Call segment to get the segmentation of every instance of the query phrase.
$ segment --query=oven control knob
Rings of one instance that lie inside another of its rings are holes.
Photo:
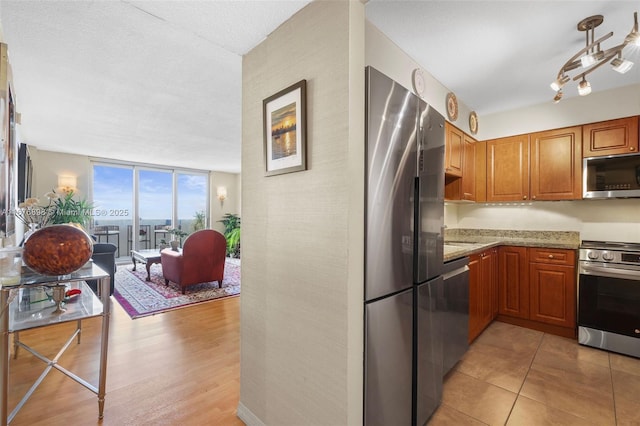
[[[613,253],[612,253],[607,252],[603,253],[603,259],[607,261],[611,261],[614,260],[614,256]]]
[[[595,260],[599,257],[599,253],[598,252],[594,252],[590,251],[587,255],[590,260]]]

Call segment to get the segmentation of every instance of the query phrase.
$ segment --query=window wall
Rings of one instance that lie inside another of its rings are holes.
[[[209,185],[208,173],[204,172],[161,168],[154,168],[147,166],[101,163],[93,163],[93,196],[95,213],[91,231],[102,243],[107,241],[117,245],[119,257],[129,257],[131,250],[157,249],[161,242],[170,240],[168,229],[176,227],[189,234],[196,230],[208,227]]]

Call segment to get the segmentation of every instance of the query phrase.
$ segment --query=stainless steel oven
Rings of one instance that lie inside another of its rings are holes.
[[[583,241],[579,253],[578,323],[578,339],[580,344],[596,347],[640,358],[640,244],[588,241]]]

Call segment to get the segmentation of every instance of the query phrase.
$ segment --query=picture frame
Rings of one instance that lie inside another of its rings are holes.
[[[264,148],[265,176],[271,176],[306,170],[306,79],[296,83],[263,100],[263,126]]]

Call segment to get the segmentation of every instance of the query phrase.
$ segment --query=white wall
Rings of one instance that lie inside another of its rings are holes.
[[[575,97],[563,100],[557,104],[553,104],[551,101],[530,107],[499,113],[481,117],[481,125],[477,136],[479,140],[484,140],[539,131],[566,127],[618,118],[640,115],[640,84],[638,84],[601,92],[595,92],[585,97]],[[552,96],[553,91],[549,90]]]
[[[413,92],[412,75],[414,69],[421,68],[425,79],[425,88],[423,99],[444,116],[448,121],[446,110],[446,95],[450,90],[437,81],[430,73],[403,51],[375,26],[366,20],[366,41],[365,58],[366,64],[372,66]],[[468,120],[471,109],[458,97],[458,118],[452,124],[471,135]]]
[[[241,392],[238,414],[248,425],[362,425],[363,352],[364,128],[364,5],[359,2],[337,2],[315,1],[303,8],[245,56],[243,62],[242,204],[243,208],[241,327]],[[307,79],[307,171],[264,177],[262,100],[302,79]]]

